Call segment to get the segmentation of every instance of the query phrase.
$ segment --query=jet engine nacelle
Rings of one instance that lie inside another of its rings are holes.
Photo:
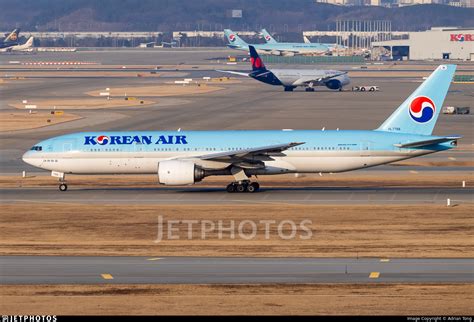
[[[204,178],[204,170],[196,166],[192,161],[172,160],[164,161],[158,163],[158,180],[160,184],[169,185],[190,185],[200,181]]]
[[[282,52],[277,50],[273,50],[270,52],[272,55],[281,56],[282,54]]]
[[[342,86],[342,82],[340,80],[336,79],[331,79],[325,83],[326,87],[330,88],[328,89],[336,90],[341,88]]]
[[[287,57],[291,57],[295,56],[295,53],[291,52],[282,52],[281,55]]]

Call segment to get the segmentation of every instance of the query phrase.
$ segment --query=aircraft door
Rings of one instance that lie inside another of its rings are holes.
[[[360,144],[360,156],[371,156],[371,145],[372,145],[370,141],[362,141]]]

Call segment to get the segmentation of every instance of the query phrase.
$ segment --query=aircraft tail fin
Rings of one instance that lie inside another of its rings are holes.
[[[253,72],[254,71],[263,72],[267,71],[267,70],[263,62],[259,56],[254,46],[250,45],[249,44],[250,58]]]
[[[20,29],[19,28],[15,28],[4,40],[4,42],[17,42],[19,38]]]
[[[312,42],[307,38],[308,37],[304,35],[303,37],[304,41],[304,43],[309,44]]]
[[[35,37],[31,37],[26,41],[25,46],[28,48],[33,46],[34,38]]]
[[[224,34],[226,38],[229,43],[229,46],[239,47],[243,46],[247,46],[247,43],[243,40],[235,33],[232,30],[228,29],[224,29]]]
[[[266,42],[266,43],[273,44],[279,43],[270,35],[272,34],[268,33],[266,29],[263,29],[262,28],[261,33],[264,38]]]
[[[456,69],[456,65],[440,65],[393,113],[377,130],[382,131],[414,134],[427,135],[431,135],[441,110],[450,85]]]

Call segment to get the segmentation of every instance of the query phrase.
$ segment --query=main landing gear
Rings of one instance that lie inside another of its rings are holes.
[[[226,191],[230,193],[237,192],[241,193],[246,192],[253,193],[258,191],[260,187],[258,183],[256,182],[245,181],[241,182],[233,182],[229,184],[226,188]]]

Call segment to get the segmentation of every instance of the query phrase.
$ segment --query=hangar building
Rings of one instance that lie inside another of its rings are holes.
[[[408,59],[413,60],[443,59],[456,60],[469,60],[474,61],[474,28],[435,27],[430,30],[421,32],[408,32],[408,39],[381,41],[372,43],[372,48],[375,49],[382,47],[388,50],[391,59],[400,60]]]

